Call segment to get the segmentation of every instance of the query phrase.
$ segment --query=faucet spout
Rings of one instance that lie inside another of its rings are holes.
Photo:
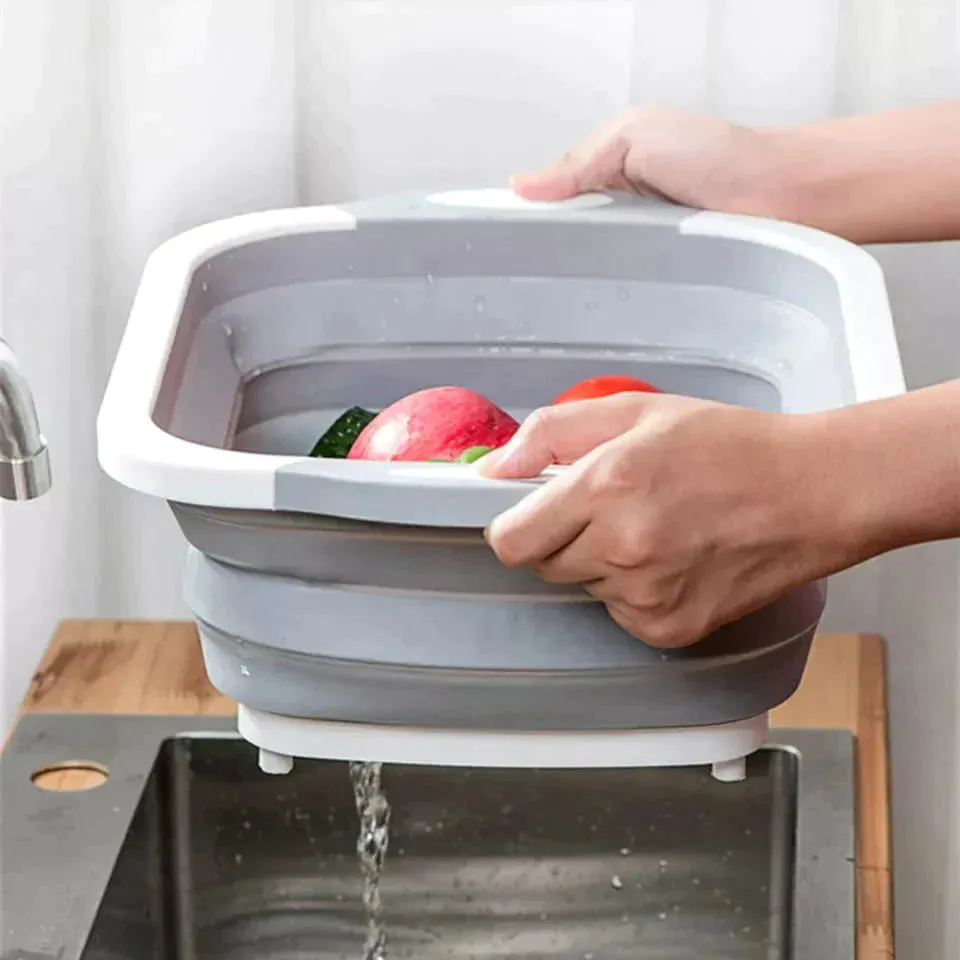
[[[8,500],[29,500],[43,495],[50,489],[52,480],[48,449],[41,431],[32,393],[13,351],[4,339],[0,338],[0,498]]]

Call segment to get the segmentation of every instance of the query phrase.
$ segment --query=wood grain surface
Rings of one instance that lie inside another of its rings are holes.
[[[889,960],[894,957],[892,904],[887,712],[884,642],[877,636],[851,634],[823,634],[817,637],[800,690],[772,714],[773,726],[844,728],[857,737],[858,779],[857,882],[858,960]],[[207,679],[194,626],[187,622],[66,621],[60,625],[32,682],[23,706],[23,711],[74,711],[103,713],[229,716],[235,713],[235,703],[213,690]],[[82,758],[65,758],[68,767],[47,772],[37,784],[48,789],[85,789],[98,778],[97,771],[82,768]]]

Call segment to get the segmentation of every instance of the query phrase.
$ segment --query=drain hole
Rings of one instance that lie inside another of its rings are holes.
[[[102,785],[110,776],[107,768],[93,761],[81,760],[71,760],[43,767],[35,771],[31,776],[31,782],[40,789],[56,792],[76,792],[94,789]]]

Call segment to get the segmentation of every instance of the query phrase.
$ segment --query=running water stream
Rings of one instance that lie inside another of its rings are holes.
[[[386,930],[384,925],[380,890],[380,880],[389,841],[390,807],[381,785],[382,763],[351,762],[349,767],[355,802],[360,821],[360,826],[357,843],[357,853],[363,880],[363,902],[366,915],[367,927],[362,960],[384,960],[386,949]]]

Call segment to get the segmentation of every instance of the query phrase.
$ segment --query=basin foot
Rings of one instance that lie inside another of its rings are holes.
[[[578,731],[533,731],[421,728],[288,717],[265,712],[238,704],[237,724],[240,735],[260,751],[260,766],[267,773],[288,773],[294,758],[446,766],[565,768],[711,766],[714,778],[725,783],[746,779],[745,759],[764,744],[768,728],[768,714],[728,723],[701,727]]]
[[[259,749],[259,765],[261,770],[265,773],[273,775],[282,775],[289,774],[293,768],[294,762],[292,757],[281,754],[265,749]]]
[[[746,757],[742,757],[731,760],[712,763],[711,772],[713,777],[721,782],[738,782],[744,780],[746,776]]]

